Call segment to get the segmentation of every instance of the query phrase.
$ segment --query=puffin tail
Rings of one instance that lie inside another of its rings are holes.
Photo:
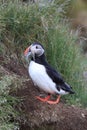
[[[69,94],[74,94],[76,92],[73,91],[71,86],[65,82],[64,86],[65,86],[67,92],[69,92]]]
[[[75,93],[72,89],[68,92],[71,94],[75,94]]]

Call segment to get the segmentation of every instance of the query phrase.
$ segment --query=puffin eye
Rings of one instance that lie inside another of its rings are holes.
[[[36,49],[38,49],[38,46],[36,46]]]

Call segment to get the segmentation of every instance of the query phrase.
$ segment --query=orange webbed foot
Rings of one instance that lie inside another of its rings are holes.
[[[47,103],[52,104],[58,104],[60,100],[60,96],[59,95],[56,101],[51,100],[53,101],[49,100],[48,99]]]
[[[48,100],[50,97],[50,95],[46,96],[48,97],[42,98],[38,96],[36,96],[37,99],[43,102],[49,101]]]

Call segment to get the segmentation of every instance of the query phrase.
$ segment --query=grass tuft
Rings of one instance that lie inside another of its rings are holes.
[[[59,0],[59,4],[55,4],[56,1],[51,3],[46,6],[41,6],[37,4],[27,4],[23,3],[18,0],[14,1],[12,0],[8,0],[5,2],[0,2],[0,38],[1,40],[0,45],[3,44],[7,47],[5,52],[4,45],[0,46],[0,54],[4,56],[9,57],[8,60],[11,56],[11,54],[16,53],[21,59],[21,64],[23,60],[21,56],[24,50],[27,46],[33,42],[37,41],[43,44],[45,48],[48,62],[59,71],[65,80],[72,86],[74,91],[76,92],[75,95],[69,96],[64,96],[69,103],[78,105],[82,105],[87,107],[87,94],[86,83],[87,81],[83,78],[83,74],[84,68],[82,64],[84,60],[84,57],[80,54],[80,50],[78,46],[75,44],[77,39],[70,31],[69,29],[69,25],[66,25],[61,18],[65,12],[64,7],[68,6],[68,1],[64,3]],[[13,97],[9,97],[10,85],[12,86],[11,81],[15,80],[11,77],[5,75],[2,81],[1,80],[0,91],[0,129],[10,129],[14,128],[15,124],[10,122],[9,113],[11,116],[11,113],[15,119],[15,112],[12,106],[15,104],[15,100]],[[14,84],[14,88],[17,87],[17,84]],[[0,79],[2,76],[1,74]]]
[[[12,49],[8,49],[12,52],[10,53],[17,52],[17,55],[21,55],[20,54],[27,46],[33,42],[37,41],[43,43],[46,49],[47,58],[51,65],[52,65],[61,72],[61,73],[64,78],[73,88],[76,92],[75,96],[69,99],[74,101],[72,102],[76,102],[76,100],[79,100],[79,102],[83,103],[85,98],[87,98],[87,96],[82,96],[85,91],[84,89],[85,87],[85,83],[82,75],[83,73],[83,68],[80,63],[83,61],[83,57],[81,56],[79,47],[75,46],[76,38],[74,35],[70,33],[69,26],[62,22],[61,24],[60,20],[61,22],[61,18],[60,11],[58,10],[61,6],[56,6],[55,3],[50,3],[49,6],[41,7],[37,4],[24,4],[21,2],[17,0],[18,1],[12,2],[12,1],[2,4],[0,9],[0,13],[1,23],[0,22],[1,27],[0,34],[2,42],[7,46],[11,48]],[[65,2],[64,4],[59,1],[59,5],[63,5],[61,7],[62,9],[68,5],[68,2]]]
[[[83,57],[80,52],[80,48],[75,44],[77,38],[68,31],[67,30],[67,26],[65,26],[61,25],[63,26],[58,26],[58,28],[50,30],[49,33],[49,43],[47,47],[46,46],[47,52],[47,56],[50,64],[54,66],[61,74],[64,79],[70,84],[75,92],[75,94],[70,96],[63,96],[72,104],[76,104],[81,105],[82,103],[85,107],[87,104],[86,105],[87,96],[87,92],[85,92],[86,85],[86,81],[83,76],[83,65],[82,67],[81,62],[83,62]]]

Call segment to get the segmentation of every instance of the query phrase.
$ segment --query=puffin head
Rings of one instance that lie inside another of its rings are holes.
[[[27,48],[26,49],[24,52],[24,54],[27,58],[31,56],[31,58],[32,56],[34,60],[36,55],[36,57],[39,57],[44,54],[44,50],[43,46],[39,43],[36,42],[32,44]]]

